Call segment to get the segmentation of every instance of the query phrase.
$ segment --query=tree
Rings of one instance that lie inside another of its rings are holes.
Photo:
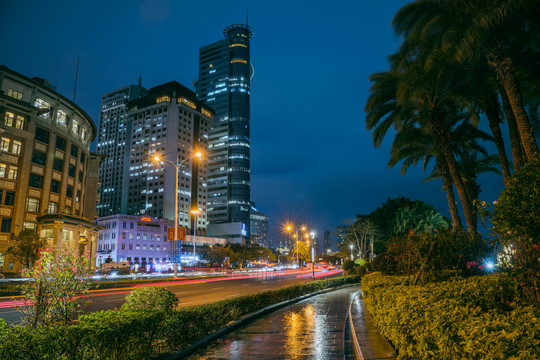
[[[17,309],[24,315],[23,323],[28,326],[33,327],[58,323],[67,326],[80,310],[80,306],[82,301],[81,296],[87,293],[94,284],[83,279],[91,274],[90,265],[91,261],[88,257],[75,255],[67,249],[52,248],[43,250],[35,268],[23,270],[23,274],[32,280],[21,284],[24,304]]]
[[[230,258],[234,255],[232,250],[229,248],[224,247],[220,246],[212,246],[214,247],[207,248],[205,252],[205,259],[209,261],[211,265],[216,263],[220,266],[222,266],[226,258]]]
[[[30,268],[34,262],[38,260],[40,250],[47,245],[46,239],[40,238],[36,231],[32,229],[24,229],[19,233],[15,239],[15,245],[8,248],[7,253],[14,257],[18,261],[24,264],[26,268]]]
[[[310,261],[311,257],[307,243],[302,241],[298,241],[296,245],[295,243],[292,247],[290,252],[296,262],[297,256],[299,256],[300,260],[303,261]]]

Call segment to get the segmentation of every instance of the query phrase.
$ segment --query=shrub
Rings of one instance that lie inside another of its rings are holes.
[[[353,260],[345,260],[342,266],[342,269],[347,272],[351,271],[354,268],[355,264]]]
[[[383,334],[390,340],[399,354],[399,359],[535,359],[540,357],[540,312],[538,308],[522,306],[515,303],[517,296],[515,280],[503,275],[463,278],[417,286],[410,285],[410,278],[401,276],[384,276],[378,272],[363,277],[363,290],[365,305]]]
[[[178,299],[175,294],[166,288],[162,287],[151,286],[147,287],[142,287],[135,290],[126,297],[126,301],[121,308],[123,310],[150,310],[155,309],[170,312],[175,309],[178,304]]]

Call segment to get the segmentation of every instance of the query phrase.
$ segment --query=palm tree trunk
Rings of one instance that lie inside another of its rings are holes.
[[[519,131],[521,141],[525,151],[525,156],[527,160],[532,159],[539,151],[528,116],[525,109],[522,96],[520,89],[519,82],[515,73],[512,59],[508,56],[502,56],[501,52],[497,49],[493,49],[487,57],[488,62],[494,69],[497,75],[498,80],[504,88],[511,106]]]
[[[451,177],[448,172],[448,168],[444,159],[438,156],[436,159],[437,168],[443,179],[444,187],[446,191],[449,207],[450,212],[452,220],[452,227],[455,231],[455,229],[462,229],[462,223],[460,218],[458,209],[453,189],[453,182]]]
[[[456,161],[453,154],[450,143],[450,136],[443,119],[442,115],[435,115],[429,125],[430,125],[433,134],[435,144],[442,154],[448,166],[449,171],[457,190],[463,210],[467,227],[467,231],[470,233],[476,233],[477,227],[477,221],[476,212],[473,208],[473,203],[465,187]]]
[[[501,85],[499,90],[501,97],[509,131],[509,135],[512,154],[513,159],[514,171],[518,170],[525,162],[523,154],[521,141],[516,121],[508,98],[504,90]]]
[[[500,118],[499,103],[497,97],[493,95],[488,97],[487,102],[487,106],[485,110],[486,116],[489,122],[489,125],[494,138],[494,141],[496,145],[499,157],[504,181],[506,186],[511,176],[508,160],[506,153],[505,146],[500,127]]]

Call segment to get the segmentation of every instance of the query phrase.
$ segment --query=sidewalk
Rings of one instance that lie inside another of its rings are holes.
[[[351,327],[354,346],[357,359],[364,360],[387,359],[395,359],[397,355],[394,350],[385,337],[381,334],[364,306],[361,291],[352,300],[349,311],[349,319]]]

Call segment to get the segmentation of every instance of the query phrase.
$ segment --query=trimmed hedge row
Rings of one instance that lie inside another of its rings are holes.
[[[57,326],[38,327],[34,329],[18,327],[8,327],[0,321],[0,359],[9,360],[36,359],[75,359],[79,360],[110,359],[148,359],[170,351],[178,350],[193,341],[215,331],[247,314],[251,313],[267,306],[317,291],[342,285],[359,282],[359,276],[345,276],[284,287],[280,289],[225,300],[205,305],[182,308],[168,314],[158,310],[114,311],[103,311],[81,316],[77,324],[65,327]]]
[[[530,306],[521,306],[516,304],[517,287],[514,281],[506,276],[500,275],[465,278],[455,278],[445,281],[418,286],[409,285],[412,281],[409,277],[385,276],[379,273],[363,276],[362,283],[365,305],[383,334],[387,337],[399,354],[400,359],[540,359],[540,309]]]

